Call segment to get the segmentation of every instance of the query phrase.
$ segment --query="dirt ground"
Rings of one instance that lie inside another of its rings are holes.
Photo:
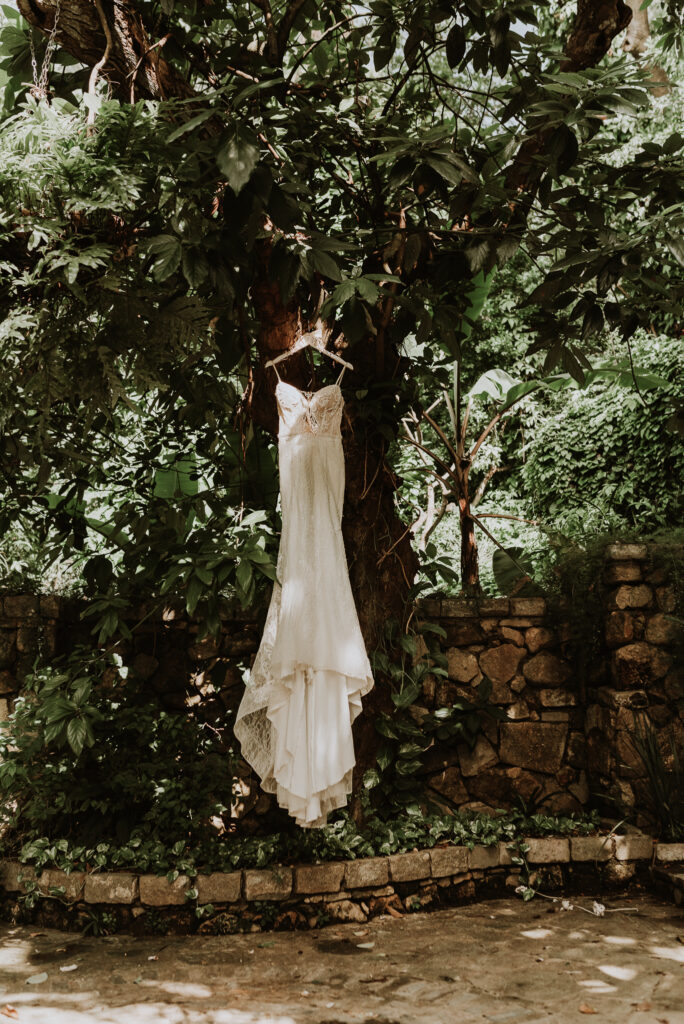
[[[317,931],[259,933],[225,936],[85,937],[58,931],[0,925],[0,1022],[13,1019],[23,1024],[269,1024],[467,1024],[489,1021],[499,1024],[584,1022],[594,1018],[602,1024],[684,1024],[684,910],[647,895],[607,901],[605,916],[596,917],[576,908],[592,906],[592,898],[574,897],[569,911],[539,896],[524,904],[518,896],[400,918],[379,917],[366,924],[333,925]]]

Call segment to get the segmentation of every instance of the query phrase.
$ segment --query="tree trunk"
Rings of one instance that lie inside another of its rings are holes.
[[[101,72],[110,84],[114,95],[121,99],[132,101],[139,98],[164,99],[172,96],[186,98],[194,95],[194,90],[163,57],[161,41],[151,43],[141,17],[132,0],[103,0],[102,9],[108,23],[112,37],[112,48],[108,59]],[[61,0],[60,10],[55,38],[59,46],[90,67],[94,66],[103,56],[106,46],[106,37],[95,6],[91,0]],[[18,0],[18,8],[26,22],[48,35],[54,24],[58,0]]]
[[[475,523],[470,513],[470,502],[467,496],[459,499],[459,504],[461,535],[461,588],[463,593],[474,596],[482,592],[479,576],[479,566],[478,551],[475,530]]]
[[[407,527],[397,515],[394,498],[399,482],[385,461],[386,439],[350,400],[345,407],[342,425],[342,434],[345,459],[345,496],[342,525],[350,579],[363,636],[369,653],[383,644],[386,622],[393,617],[403,626],[410,612],[406,598],[418,568],[418,561]],[[304,321],[296,301],[283,305],[278,283],[270,280],[268,272],[268,242],[262,249],[259,272],[252,288],[252,296],[259,315],[257,346],[261,359],[254,371],[254,387],[251,405],[253,419],[272,433],[276,433],[278,420],[274,392],[274,370],[264,368],[264,362],[293,345],[301,329],[311,326]],[[364,712],[354,723],[356,761],[353,790],[358,793],[364,772],[374,764],[378,738],[374,725],[378,712],[391,709],[390,690],[377,678],[376,686],[364,699]],[[366,339],[345,352],[345,358],[355,366],[345,374],[346,391],[353,393],[355,382],[360,386],[377,369],[375,347],[370,339]],[[287,362],[287,379],[303,389],[307,385],[308,365],[305,353],[297,353]],[[360,804],[357,797],[353,803],[353,813],[360,818]]]
[[[630,53],[637,59],[641,59],[648,48],[651,33],[650,29],[648,9],[641,9],[642,0],[625,0],[632,12],[632,19],[628,26],[622,46],[623,50]],[[670,84],[665,70],[660,66],[653,64],[646,64],[645,69],[649,71],[651,79],[660,84],[651,86],[650,89],[654,96],[661,96],[670,92]]]

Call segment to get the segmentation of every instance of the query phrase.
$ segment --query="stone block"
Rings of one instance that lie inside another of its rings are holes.
[[[563,689],[542,689],[539,693],[539,699],[542,706],[547,707],[558,707],[575,706],[578,702],[575,694]]]
[[[607,546],[605,552],[605,559],[614,561],[645,560],[647,557],[647,544],[618,543],[614,543]]]
[[[570,666],[556,655],[546,651],[540,651],[523,663],[522,670],[524,676],[532,685],[561,685],[568,679],[571,673]]]
[[[653,601],[653,593],[650,587],[644,584],[632,586],[624,584],[620,586],[617,590],[611,597],[611,603],[616,607],[620,609],[635,608],[643,608],[649,606]]]
[[[517,855],[516,851],[508,850],[507,847],[508,843],[500,841],[498,844],[499,862],[500,865],[512,865],[512,857]]]
[[[652,859],[654,843],[650,836],[642,835],[614,836],[615,850],[615,855],[618,861],[641,859]]]
[[[388,859],[389,863],[390,878],[394,882],[412,881],[430,877],[431,872],[429,851],[423,850],[400,854],[390,855]]]
[[[85,901],[89,903],[122,904],[131,904],[138,898],[139,888],[138,877],[130,873],[122,872],[120,873],[102,873],[88,874],[85,883]]]
[[[477,617],[478,614],[477,601],[471,598],[448,598],[441,601],[441,617],[446,618],[454,617],[457,618]]]
[[[191,658],[197,660],[213,658],[218,655],[220,648],[220,639],[212,636],[208,636],[188,647],[188,653]]]
[[[243,871],[244,883],[244,895],[246,900],[275,900],[287,898],[292,893],[292,868],[278,865],[264,870],[247,870]]]
[[[17,651],[23,654],[33,654],[37,651],[37,647],[39,638],[39,631],[37,628],[23,625],[20,625],[17,630],[17,638],[16,643],[17,647]]]
[[[341,886],[345,871],[345,862],[327,862],[320,864],[296,866],[294,870],[294,892],[299,894],[328,893],[338,892]]]
[[[658,861],[667,862],[679,862],[684,861],[684,842],[678,843],[662,843],[658,842],[656,846],[656,857]]]
[[[482,624],[481,620],[468,619],[452,619],[445,622],[446,639],[442,642],[446,645],[461,647],[473,644],[481,643],[483,639],[482,632]]]
[[[0,668],[13,668],[16,655],[16,646],[15,641],[16,631],[13,629],[0,630]]]
[[[34,595],[14,595],[4,597],[3,602],[3,607],[4,615],[9,618],[16,618],[20,619],[31,618],[37,616],[39,609],[39,598]]]
[[[646,627],[644,638],[647,642],[655,644],[665,644],[672,643],[676,638],[681,629],[673,620],[662,613],[657,613],[649,618]]]
[[[386,857],[379,857],[375,858],[365,858],[345,863],[344,886],[348,889],[377,887],[387,885],[389,878],[389,864]]]
[[[451,845],[432,848],[429,852],[432,877],[436,878],[450,876],[468,871],[469,849],[464,846]]]
[[[540,717],[542,722],[569,722],[570,718],[570,714],[568,711],[558,710],[542,710]]]
[[[566,757],[568,762],[571,766],[580,768],[584,766],[586,762],[587,744],[585,733],[576,730],[569,733]]]
[[[644,709],[648,707],[649,701],[647,693],[643,690],[617,690],[607,687],[601,687],[596,690],[598,700],[605,706],[617,709],[617,708]]]
[[[36,874],[33,866],[14,861],[6,860],[0,863],[0,885],[5,890],[9,892],[24,891],[26,882],[36,882]]]
[[[550,629],[534,626],[527,629],[525,633],[525,643],[529,651],[533,654],[542,649],[551,645],[554,641],[554,635]]]
[[[511,615],[516,616],[544,616],[547,610],[545,598],[514,598],[510,600]]]
[[[0,723],[8,721],[10,712],[9,709],[9,704],[7,699],[0,699]]]
[[[627,611],[611,611],[606,618],[604,633],[607,646],[619,646],[634,639],[634,620],[632,615]]]
[[[639,563],[626,561],[618,562],[608,563],[604,570],[604,582],[609,585],[613,584],[628,583],[633,583],[642,579],[642,568]]]
[[[569,840],[565,838],[531,838],[525,837],[525,841],[530,847],[529,851],[524,854],[528,863],[553,863],[568,862],[570,858]]]
[[[40,595],[39,602],[39,609],[42,616],[49,619],[57,619],[61,617],[62,609],[62,600],[58,595],[52,594]]]
[[[526,700],[521,699],[507,707],[507,715],[509,719],[518,721],[528,719],[530,716],[530,708]]]
[[[477,845],[468,851],[468,865],[471,870],[482,870],[487,868],[496,867],[500,865],[499,847],[498,843],[489,846]]]
[[[199,904],[216,903],[232,903],[238,901],[241,896],[242,871],[228,873],[216,872],[206,875],[198,875],[195,881],[198,892],[198,900]]]
[[[141,875],[139,879],[139,897],[141,903],[152,906],[183,905],[187,902],[186,891],[195,885],[186,875],[181,874],[173,882],[169,882],[164,876],[150,875]]]
[[[505,643],[496,647],[485,650],[480,654],[479,663],[480,669],[484,675],[489,677],[493,682],[504,683],[512,679],[515,675],[522,659],[525,655],[525,650],[511,643]]]
[[[610,859],[612,855],[612,841],[610,836],[574,836],[570,838],[570,852],[572,861],[592,861],[597,860],[604,861]]]
[[[453,803],[458,805],[468,799],[468,793],[462,778],[461,768],[455,766],[447,766],[444,770],[435,775],[430,778],[430,786],[437,792]]]
[[[656,587],[655,593],[657,605],[664,613],[671,613],[675,612],[676,606],[676,594],[674,588],[668,586]]]
[[[467,777],[476,775],[498,762],[499,756],[491,744],[481,732],[477,737],[475,747],[471,750],[467,743],[461,741],[457,745],[461,774]]]
[[[455,647],[451,647],[446,651],[447,662],[448,678],[462,682],[470,682],[478,673],[478,662],[477,657],[473,654]]]
[[[56,869],[44,869],[38,879],[41,892],[48,894],[50,888],[64,886],[64,897],[72,901],[82,899],[87,875],[82,871],[74,871],[69,873]]]
[[[500,760],[505,763],[549,774],[555,773],[561,766],[568,728],[566,724],[549,722],[521,722],[511,723],[503,722],[501,728]]]
[[[523,647],[525,644],[523,633],[510,627],[504,627],[501,628],[501,634],[503,638],[519,647]]]
[[[480,616],[487,616],[508,615],[510,604],[509,599],[504,597],[496,598],[485,598],[478,600],[478,608]]]
[[[7,670],[0,670],[0,695],[13,694],[18,689],[19,684],[15,677]]]
[[[666,674],[668,666],[667,658],[662,651],[644,642],[635,642],[613,651],[611,657],[611,673],[614,685],[624,690],[644,689],[648,690],[648,685],[651,680]]]

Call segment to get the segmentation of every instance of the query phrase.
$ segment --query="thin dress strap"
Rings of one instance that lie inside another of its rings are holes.
[[[280,382],[282,380],[278,371],[277,366],[274,362],[272,366],[275,371],[277,377]]]
[[[342,379],[342,377],[346,369],[346,365],[343,365],[342,369],[336,382],[337,385],[339,385]]]

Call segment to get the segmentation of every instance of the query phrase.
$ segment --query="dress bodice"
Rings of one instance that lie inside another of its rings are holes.
[[[279,381],[276,386],[276,393],[279,415],[279,439],[307,434],[325,437],[340,437],[340,425],[344,400],[339,384],[330,384],[314,392],[304,392],[284,381]]]

